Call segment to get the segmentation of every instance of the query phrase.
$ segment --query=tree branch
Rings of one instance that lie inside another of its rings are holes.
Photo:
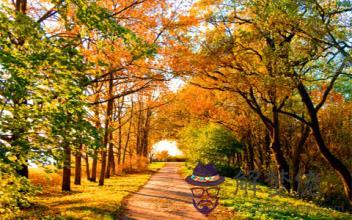
[[[148,87],[148,85],[152,82],[154,81],[152,80],[149,81],[142,86],[138,88],[134,89],[132,89],[125,91],[124,92],[111,97],[107,99],[102,101],[97,101],[89,104],[92,104],[90,105],[101,104],[118,98],[132,94],[140,91]]]
[[[324,92],[322,100],[321,100],[315,108],[315,111],[318,112],[319,110],[324,104],[327,99],[328,96],[331,90],[332,90],[335,83],[338,77],[341,73],[346,64],[347,60],[347,57],[346,57],[343,62],[338,69],[331,80],[329,84],[329,85]]]
[[[310,126],[310,123],[307,121],[302,117],[301,117],[294,113],[283,111],[285,110],[279,109],[278,108],[278,112],[292,117],[296,119],[309,126]]]

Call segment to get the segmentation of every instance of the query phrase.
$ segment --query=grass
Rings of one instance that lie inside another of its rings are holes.
[[[105,180],[105,186],[100,186],[96,183],[82,179],[82,185],[78,186],[72,184],[72,192],[60,192],[60,185],[58,185],[58,174],[49,174],[41,173],[43,176],[47,176],[45,185],[43,192],[32,198],[32,206],[22,211],[21,215],[17,218],[28,219],[116,219],[120,213],[123,199],[131,193],[136,191],[147,182],[152,173],[156,171],[165,165],[165,163],[153,163],[148,166],[148,171],[134,174],[129,174],[122,176],[115,176]],[[48,187],[46,184],[51,182],[52,180],[52,185],[56,185],[53,187]],[[33,177],[33,178],[41,174],[37,172]],[[39,177],[35,180],[43,182]]]
[[[165,162],[152,162],[154,163],[150,163],[148,166],[148,169],[152,171],[156,171],[165,166]]]
[[[266,186],[257,185],[256,195],[253,194],[254,190],[252,185],[248,185],[247,190],[247,196],[245,188],[243,185],[236,185],[239,183],[235,179],[227,178],[221,186],[220,197],[220,204],[236,213],[236,217],[232,219],[284,219],[291,220],[304,219],[317,220],[340,219],[352,219],[352,215],[347,213],[321,207],[309,202],[294,198],[281,194],[275,194],[276,191]],[[191,174],[192,170],[183,165],[182,172],[184,176]],[[237,187],[239,187],[237,193],[235,193]]]

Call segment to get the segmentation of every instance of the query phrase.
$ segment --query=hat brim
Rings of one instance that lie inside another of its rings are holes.
[[[195,186],[215,186],[220,184],[224,182],[225,178],[221,176],[220,177],[218,180],[211,182],[200,182],[196,181],[191,178],[191,174],[190,176],[187,176],[185,180],[188,183]]]

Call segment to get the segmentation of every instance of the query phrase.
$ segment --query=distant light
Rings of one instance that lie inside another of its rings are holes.
[[[164,151],[168,151],[169,155],[174,156],[181,156],[184,154],[178,149],[177,144],[177,142],[176,141],[162,140],[153,145],[153,150],[152,150],[154,153]]]
[[[168,86],[171,91],[176,92],[180,89],[182,88],[182,87],[185,83],[182,79],[178,78],[174,78],[170,80]]]

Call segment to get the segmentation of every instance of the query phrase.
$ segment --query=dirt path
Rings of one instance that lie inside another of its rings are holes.
[[[178,172],[182,164],[170,162],[151,177],[147,184],[141,188],[138,192],[133,193],[133,195],[126,200],[126,208],[122,219],[151,220],[163,220],[196,219],[218,219],[213,216],[207,217],[198,212],[192,205],[192,197],[189,184],[187,184]]]

